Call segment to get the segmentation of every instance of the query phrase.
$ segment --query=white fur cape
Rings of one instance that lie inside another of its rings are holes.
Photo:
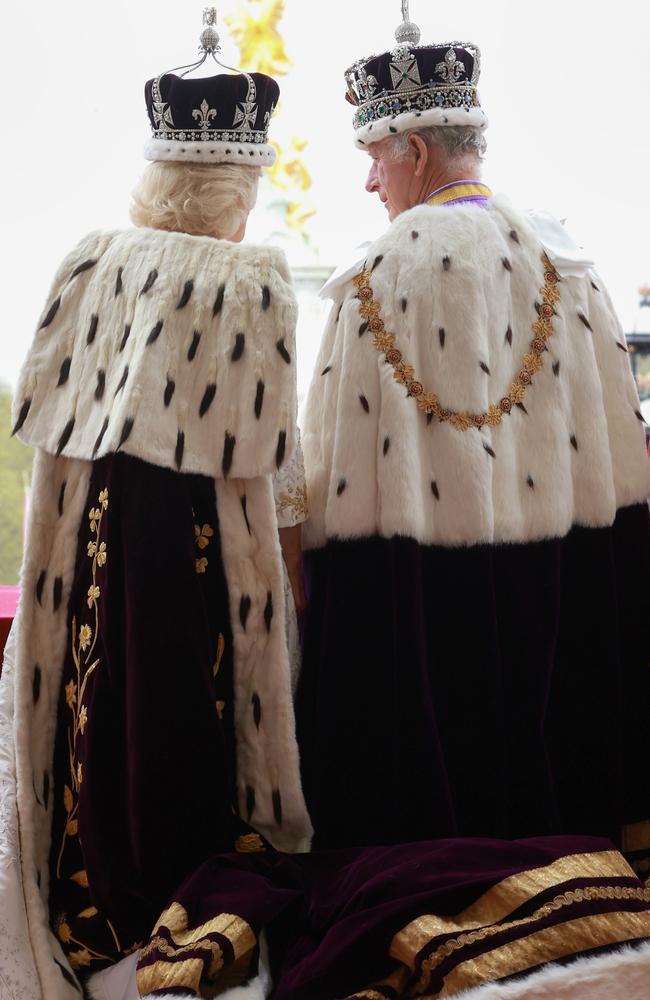
[[[17,390],[14,419],[20,438],[37,449],[19,609],[0,687],[0,709],[4,709],[3,754],[0,758],[0,886],[10,934],[0,934],[0,996],[3,981],[12,983],[13,1000],[66,1000],[80,996],[76,982],[48,925],[48,865],[53,796],[51,775],[59,688],[66,639],[68,599],[73,578],[78,530],[85,506],[93,458],[119,449],[154,464],[215,477],[224,567],[229,590],[234,641],[238,792],[243,815],[254,789],[253,825],[281,850],[308,850],[311,828],[301,792],[285,631],[284,585],[271,476],[290,457],[296,441],[295,339],[296,305],[284,256],[273,248],[237,246],[209,239],[147,230],[90,234],[65,261],[58,273]],[[243,594],[251,598],[250,620],[261,621],[271,591],[275,612],[268,635],[241,628],[238,609]],[[251,696],[256,691],[265,707],[259,729],[254,722]]]
[[[564,536],[573,525],[610,526],[618,508],[644,500],[650,492],[650,470],[645,453],[642,419],[623,334],[602,281],[593,271],[584,277],[562,277],[542,370],[535,373],[521,406],[514,406],[498,425],[460,431],[449,422],[429,421],[375,346],[352,279],[340,288],[329,319],[305,409],[303,441],[311,516],[305,531],[306,547],[321,547],[331,538],[404,535],[426,544],[459,545],[523,541]],[[426,393],[436,394],[445,409],[481,415],[507,395],[531,348],[544,282],[543,247],[531,224],[502,198],[494,198],[485,210],[473,206],[419,207],[402,214],[367,252],[370,283],[384,326]]]

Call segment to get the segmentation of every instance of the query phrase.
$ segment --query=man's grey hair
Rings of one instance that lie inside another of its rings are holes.
[[[484,155],[487,145],[483,131],[479,128],[474,126],[441,126],[435,125],[402,132],[385,140],[389,145],[389,155],[394,159],[401,159],[409,153],[409,135],[418,134],[429,146],[436,145],[442,150],[447,160],[450,164],[471,158],[480,161]]]

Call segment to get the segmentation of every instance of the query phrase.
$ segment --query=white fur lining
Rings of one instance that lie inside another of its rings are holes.
[[[144,155],[148,161],[187,161],[210,164],[225,163],[238,163],[239,165],[272,167],[276,158],[276,150],[269,144],[259,144],[240,142],[210,141],[191,141],[169,140],[150,138],[145,142]]]
[[[354,131],[354,141],[358,148],[365,149],[374,142],[381,141],[392,134],[432,126],[473,126],[484,130],[488,125],[488,117],[481,108],[432,108],[425,111],[406,111],[394,117],[389,117],[373,121]]]
[[[627,946],[606,954],[579,958],[567,965],[551,964],[517,981],[508,983],[488,983],[478,988],[454,994],[456,1000],[647,1000],[650,996],[650,942],[637,946]]]
[[[574,524],[604,526],[612,523],[618,508],[643,501],[650,492],[650,475],[636,389],[625,347],[625,338],[601,279],[592,273],[585,277],[563,277],[544,364],[526,393],[523,410],[514,406],[499,426],[458,432],[449,422],[428,421],[373,344],[352,280],[339,290],[323,340],[306,405],[302,436],[310,504],[304,537],[307,548],[320,547],[330,538],[406,535],[426,544],[459,545],[524,541],[564,536]],[[421,206],[401,215],[367,253],[373,291],[385,326],[426,391],[436,393],[444,407],[480,414],[507,394],[530,348],[544,274],[541,243],[526,219],[497,197],[487,210],[467,205],[454,208]]]

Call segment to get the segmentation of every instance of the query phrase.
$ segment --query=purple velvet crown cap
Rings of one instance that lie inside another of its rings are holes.
[[[221,74],[209,77],[188,78],[169,73],[148,81],[145,86],[145,100],[153,135],[145,147],[145,156],[152,160],[169,160],[211,163],[235,162],[252,166],[272,166],[276,153],[268,141],[269,124],[279,98],[280,91],[275,79],[260,73]]]
[[[361,148],[399,132],[431,125],[470,125],[481,128],[487,127],[488,119],[481,107],[477,87],[480,71],[480,50],[471,42],[452,42],[429,45],[420,45],[403,42],[389,51],[357,61],[345,73],[347,88],[346,99],[357,108],[353,119],[355,143]]]

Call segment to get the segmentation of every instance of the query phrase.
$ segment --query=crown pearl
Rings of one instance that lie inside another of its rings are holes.
[[[407,19],[399,25],[395,32],[395,38],[399,45],[417,45],[421,37],[421,31],[417,24]]]

